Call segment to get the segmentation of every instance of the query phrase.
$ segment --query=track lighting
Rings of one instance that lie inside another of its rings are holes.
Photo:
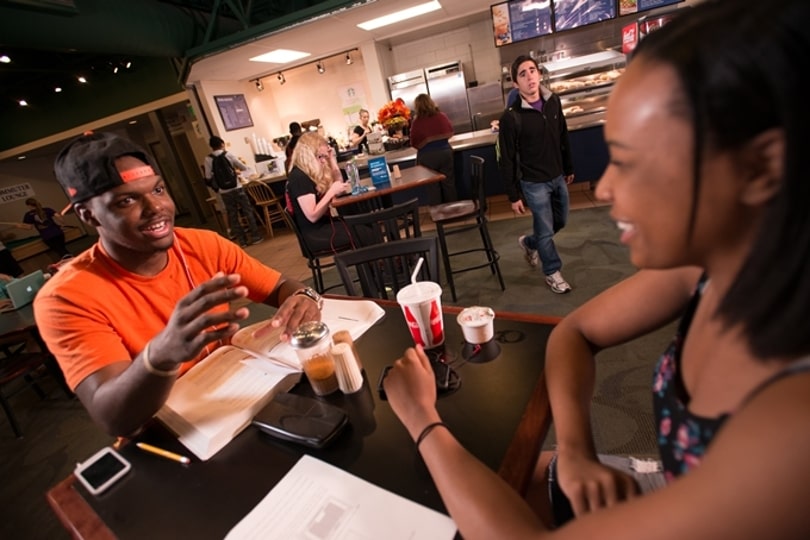
[[[280,71],[277,77],[278,80],[281,85],[285,84],[286,80],[283,74]]]
[[[346,52],[346,63],[347,65],[351,65],[353,62],[349,52]]]
[[[320,61],[319,61],[316,66],[319,74],[323,74],[325,72],[325,68],[322,62]]]
[[[256,89],[260,92],[263,91],[264,87],[262,82],[261,79],[256,79],[255,82]]]

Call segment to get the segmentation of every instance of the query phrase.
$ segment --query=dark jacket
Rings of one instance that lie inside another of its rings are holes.
[[[519,181],[538,182],[548,182],[561,175],[567,176],[574,173],[567,127],[559,97],[544,88],[540,88],[545,102],[542,114],[522,99],[504,112],[499,123],[499,171],[510,201],[515,202],[520,198]]]

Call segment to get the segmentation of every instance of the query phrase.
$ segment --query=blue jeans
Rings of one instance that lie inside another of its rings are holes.
[[[569,209],[569,196],[567,186],[562,175],[548,182],[533,182],[521,181],[521,186],[526,203],[533,216],[533,234],[526,237],[525,244],[530,249],[537,250],[542,264],[544,274],[549,275],[557,271],[563,266],[553,241],[553,235],[565,226]]]
[[[251,201],[243,188],[234,189],[220,194],[225,208],[229,223],[229,227],[232,235],[236,236],[241,244],[247,244],[247,232],[240,222],[239,215],[240,210],[247,220],[251,236],[254,241],[261,238]]]

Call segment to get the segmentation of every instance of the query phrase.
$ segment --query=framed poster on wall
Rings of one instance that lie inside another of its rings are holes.
[[[214,99],[225,127],[226,131],[250,127],[254,126],[245,98],[244,94],[234,94],[230,95],[224,95],[214,96]]]

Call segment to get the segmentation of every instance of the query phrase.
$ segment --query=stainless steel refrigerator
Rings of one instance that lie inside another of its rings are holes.
[[[392,101],[401,97],[409,109],[413,110],[414,104],[414,100],[419,94],[428,93],[424,70],[420,69],[412,71],[394,75],[388,78],[389,88]]]
[[[473,131],[481,130],[490,128],[491,121],[495,120],[499,120],[504,110],[504,100],[500,82],[494,82],[475,87],[471,87],[467,91],[473,126]]]
[[[424,69],[427,81],[427,87],[429,94],[440,110],[448,116],[453,126],[455,133],[462,133],[472,131],[472,126],[465,79],[462,64],[457,61]]]

